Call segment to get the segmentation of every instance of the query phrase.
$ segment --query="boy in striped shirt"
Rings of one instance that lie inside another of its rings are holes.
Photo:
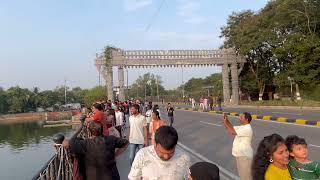
[[[293,180],[320,180],[320,163],[315,161],[312,161],[308,160],[308,150],[306,140],[295,135],[291,135],[286,138],[286,144],[289,151],[290,159],[289,165],[289,169],[291,176]]]

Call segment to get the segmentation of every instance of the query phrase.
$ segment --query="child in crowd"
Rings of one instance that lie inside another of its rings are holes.
[[[289,165],[289,169],[291,176],[293,180],[319,180],[320,178],[320,163],[315,161],[312,161],[308,160],[308,150],[306,140],[295,135],[291,135],[286,138],[286,145],[289,151],[290,159]]]

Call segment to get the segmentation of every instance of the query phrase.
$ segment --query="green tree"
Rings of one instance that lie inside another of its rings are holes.
[[[105,87],[99,86],[97,86],[93,88],[86,91],[84,97],[84,103],[87,107],[91,107],[94,102],[101,99],[105,99],[106,98],[105,93],[106,92]]]
[[[132,84],[130,89],[128,92],[128,96],[131,97],[140,98],[144,98],[145,96],[150,97],[150,96],[155,97],[157,96],[157,89],[159,93],[159,95],[163,95],[166,94],[165,89],[162,84],[163,82],[161,79],[161,77],[150,73],[147,73],[143,75],[138,77],[136,81]]]
[[[17,87],[12,87],[7,90],[8,97],[9,97],[8,101],[9,105],[9,111],[12,112],[17,113],[26,112],[30,110],[31,110],[32,107],[30,107],[31,93],[28,89],[24,88],[25,89],[18,87],[20,86],[15,86]]]
[[[289,84],[287,78],[289,76],[294,78],[297,84],[304,86],[305,89],[319,85],[319,53],[320,5],[319,1],[309,0],[275,0],[268,3],[264,8],[257,12],[247,11],[232,14],[229,18],[226,26],[222,28],[221,36],[225,38],[223,47],[228,48],[235,48],[238,53],[245,56],[247,60],[244,70],[241,74],[242,79],[254,80],[257,87],[261,95],[265,90],[266,85],[270,87],[277,85],[279,88]],[[255,87],[250,83],[244,83],[250,88]]]
[[[209,95],[218,96],[216,95],[222,94],[222,78],[221,73],[216,73],[214,74],[213,74],[204,78],[192,78],[183,85],[178,88],[178,89],[181,93],[184,85],[184,88],[186,96],[195,97],[193,98],[198,98],[201,96],[207,96],[208,94],[208,88],[209,90]]]
[[[41,101],[39,106],[42,107],[46,108],[47,107],[51,107],[56,104],[64,104],[58,100],[61,98],[59,98],[59,94],[57,92],[50,90],[46,90],[39,93],[39,94]]]
[[[7,93],[3,90],[4,89],[0,87],[0,113],[7,113],[9,108],[8,99]]]
[[[77,87],[73,88],[70,94],[72,94],[72,100],[71,102],[77,103],[84,104],[84,98],[86,94],[89,91],[86,89],[81,89],[80,87]]]

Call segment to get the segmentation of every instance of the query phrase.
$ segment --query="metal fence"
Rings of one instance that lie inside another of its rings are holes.
[[[73,175],[73,158],[69,151],[66,149],[60,144],[56,154],[42,167],[42,169],[31,179],[36,180],[71,180],[74,178]],[[76,136],[79,138],[84,138],[82,139],[88,138],[87,128],[84,127],[86,126],[80,126],[81,130],[79,134]],[[75,137],[76,135],[72,136]]]

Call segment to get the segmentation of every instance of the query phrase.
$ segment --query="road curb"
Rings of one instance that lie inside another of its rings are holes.
[[[279,117],[267,115],[263,115],[252,114],[252,119],[255,120],[274,121],[276,121],[282,123],[287,123],[299,125],[303,125],[316,126],[320,127],[320,120],[318,121],[314,120],[298,119],[292,119],[283,117]],[[234,117],[240,116],[240,114],[235,112],[231,112],[215,111],[206,111],[206,113],[218,114],[222,114],[224,113],[231,116],[236,116]],[[194,110],[191,108],[186,108],[176,107],[176,109],[183,110],[192,111],[203,112],[205,111]]]

